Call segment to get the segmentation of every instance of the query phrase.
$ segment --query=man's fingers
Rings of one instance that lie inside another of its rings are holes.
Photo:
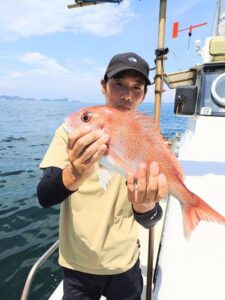
[[[131,203],[135,201],[135,196],[136,192],[135,187],[135,179],[134,174],[130,173],[129,172],[127,179],[127,183],[128,195],[128,199]]]
[[[134,187],[135,178],[133,173],[128,173],[127,182],[127,186],[130,187]]]
[[[68,147],[67,149],[68,153],[68,158],[73,168],[74,174],[78,177],[85,178],[90,175],[93,171],[95,162],[100,159],[107,149],[106,144],[109,138],[108,134],[104,134],[102,130],[97,130],[91,131],[90,125],[86,127],[83,127],[73,131],[69,136]]]
[[[89,159],[98,149],[101,145],[106,143],[108,141],[109,137],[108,135],[104,134],[103,134],[102,130],[94,130],[96,131],[89,132],[78,138],[74,144],[73,143],[73,147],[71,150],[71,154],[76,158],[80,156],[85,156],[81,159],[84,161]]]
[[[167,197],[168,193],[168,183],[165,175],[160,172],[159,166],[157,162],[152,162],[149,168],[149,172],[148,172],[145,164],[143,163],[139,166],[137,174],[137,181],[133,174],[128,174],[127,186],[128,188],[128,199],[132,204],[135,210],[142,213],[150,210],[154,207],[156,202],[162,199]],[[150,174],[148,178],[148,173]]]
[[[166,176],[162,173],[161,173],[158,178],[158,189],[157,200],[163,199],[167,197],[168,195],[168,184]]]
[[[73,149],[72,150],[74,154],[75,157],[77,157],[84,153],[85,150],[91,146],[91,144],[98,140],[102,135],[103,134],[99,131],[93,131],[79,138],[74,145]]]
[[[81,161],[82,162],[88,161],[90,158],[92,161],[92,157],[95,155],[94,159],[97,157],[98,160],[104,153],[107,148],[106,143],[108,140],[109,136],[108,135],[104,135],[102,136],[96,140],[91,144],[84,149],[82,153],[80,153]]]
[[[150,168],[150,176],[157,177],[159,174],[159,166],[157,162],[153,161],[152,163],[151,161]]]
[[[147,169],[146,164],[142,163],[138,169],[138,178],[137,183],[138,181],[137,194],[137,202],[143,202],[145,198],[147,183]]]
[[[86,176],[91,174],[92,173],[93,173],[94,168],[94,164],[97,162],[107,149],[106,145],[101,145],[95,154],[85,161],[81,161],[81,158],[76,159],[73,163],[71,163],[73,166],[75,174],[76,173],[80,175],[78,176]]]
[[[104,154],[107,149],[107,146],[104,144],[103,144],[99,146],[96,151],[92,154],[89,152],[89,155],[85,155],[85,159],[82,155],[81,162],[88,165],[89,164],[93,164],[97,162]]]
[[[159,168],[158,163],[154,162],[153,161],[150,165],[150,171],[148,183],[147,190],[147,198],[149,199],[153,199],[155,198],[158,191],[158,184]]]
[[[142,189],[140,190],[146,189],[147,181],[147,169],[146,164],[142,163],[138,169],[138,189]]]
[[[72,131],[69,135],[68,137],[69,137],[68,143],[67,145],[68,149],[72,149],[74,146],[74,145],[78,139],[82,137],[88,133],[91,132],[91,127],[89,126],[84,126],[86,127],[81,127],[77,129]]]

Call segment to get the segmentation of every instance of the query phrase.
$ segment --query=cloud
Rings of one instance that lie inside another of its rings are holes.
[[[95,102],[102,98],[100,87],[100,81],[103,75],[102,70],[104,69],[96,65],[94,61],[90,58],[85,58],[79,62],[83,66],[85,61],[87,69],[83,68],[80,71],[72,66],[71,69],[65,67],[54,59],[39,52],[29,52],[18,55],[14,53],[8,54],[8,58],[6,63],[8,67],[1,70],[0,79],[0,89],[2,94],[12,95],[12,94],[24,97],[33,97],[38,99],[43,98],[62,98],[66,97],[70,99],[89,102]],[[92,68],[88,67],[91,62]],[[8,65],[9,60],[11,64]]]
[[[22,62],[28,65],[33,66],[38,69],[44,71],[44,73],[51,73],[57,75],[65,74],[70,73],[70,71],[56,62],[55,60],[48,57],[38,52],[30,52],[22,55],[19,58]]]
[[[0,17],[1,21],[0,34],[0,40],[10,40],[34,36],[39,36],[59,32],[81,32],[90,33],[94,35],[103,37],[113,35],[121,31],[124,25],[131,21],[136,16],[132,10],[131,5],[132,0],[124,0],[120,5],[114,4],[104,4],[96,6],[92,6],[83,8],[78,8],[69,10],[66,5],[72,0],[50,0],[40,1],[18,0],[12,1],[1,1],[0,6]]]

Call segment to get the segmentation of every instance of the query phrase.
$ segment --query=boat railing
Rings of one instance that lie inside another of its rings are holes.
[[[58,250],[59,243],[58,239],[41,257],[37,260],[31,269],[27,277],[23,290],[22,295],[20,300],[27,300],[28,298],[32,282],[36,273],[43,263],[54,253],[57,248]]]

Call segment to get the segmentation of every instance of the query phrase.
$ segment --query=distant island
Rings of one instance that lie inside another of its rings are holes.
[[[46,98],[42,99],[30,98],[15,96],[1,95],[0,96],[0,101],[3,100],[7,100],[12,101],[19,100],[36,101],[49,101],[66,102],[81,102],[79,101],[73,100],[66,98],[62,98],[50,99]]]

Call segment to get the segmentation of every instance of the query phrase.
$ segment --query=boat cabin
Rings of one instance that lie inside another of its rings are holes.
[[[203,56],[204,54],[204,62],[202,65],[198,65],[186,71],[168,74],[165,78],[167,85],[171,88],[176,88],[174,111],[177,115],[193,115],[216,116],[225,116],[225,37],[219,36],[215,37],[207,38]]]

